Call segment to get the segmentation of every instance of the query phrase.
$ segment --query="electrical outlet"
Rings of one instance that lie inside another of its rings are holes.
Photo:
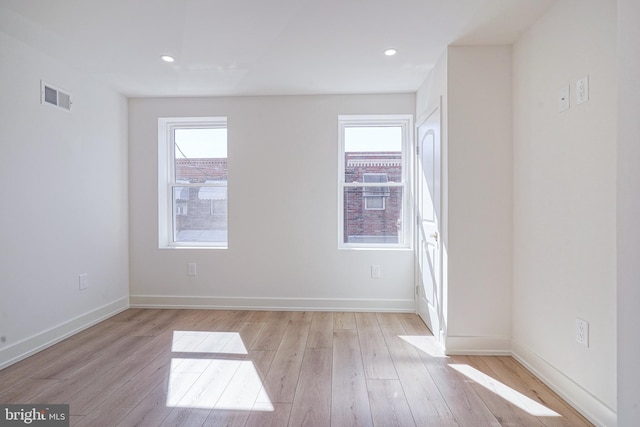
[[[585,320],[576,317],[576,340],[578,343],[582,344],[586,347],[589,347],[589,323]]]
[[[589,81],[588,75],[580,79],[575,82],[576,92],[576,104],[580,104],[585,102],[589,100]]]
[[[380,265],[372,265],[371,268],[371,278],[374,279],[380,279],[381,275],[381,269]]]
[[[197,263],[188,263],[188,275],[191,276],[195,276],[197,275],[196,264]]]
[[[84,273],[79,275],[79,290],[83,290],[87,289],[88,285],[88,274],[86,273]]]

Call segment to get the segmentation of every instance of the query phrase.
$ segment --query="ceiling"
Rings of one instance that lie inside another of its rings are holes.
[[[84,72],[100,78],[127,96],[179,96],[415,92],[449,44],[510,44],[556,0],[101,0],[0,0],[0,30],[15,38]],[[389,46],[398,49],[397,55],[389,58],[382,53]],[[165,54],[175,56],[175,63],[165,63],[159,57]]]

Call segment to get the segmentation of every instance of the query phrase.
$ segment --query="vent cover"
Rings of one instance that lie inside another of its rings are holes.
[[[47,103],[64,109],[70,112],[71,104],[71,95],[56,87],[44,81],[41,81],[41,103],[43,104]]]

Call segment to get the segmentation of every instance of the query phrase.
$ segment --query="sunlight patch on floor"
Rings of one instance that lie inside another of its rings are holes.
[[[466,364],[449,364],[449,366],[461,373],[475,382],[496,394],[521,409],[534,416],[541,417],[560,417],[561,415],[541,404],[535,401],[480,371]]]
[[[172,352],[179,352],[204,353],[213,353],[236,354],[244,355],[248,354],[247,350],[240,336],[237,332],[216,332],[194,331],[174,331],[173,335]]]
[[[165,406],[183,408],[230,410],[263,411],[272,412],[274,408],[265,389],[259,374],[253,362],[247,359],[248,352],[238,332],[220,332],[174,331],[172,351],[178,353],[198,353],[197,357],[178,357],[172,358]]]
[[[419,350],[433,357],[438,357],[442,358],[447,357],[444,353],[444,349],[442,347],[438,342],[435,336],[430,336],[399,336],[398,337],[417,348]]]

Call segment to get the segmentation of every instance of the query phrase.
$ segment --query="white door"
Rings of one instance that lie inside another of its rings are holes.
[[[442,296],[441,258],[442,246],[442,241],[440,233],[441,197],[441,116],[439,106],[417,127],[416,198],[417,230],[416,253],[417,309],[418,313],[439,341],[443,339]]]

